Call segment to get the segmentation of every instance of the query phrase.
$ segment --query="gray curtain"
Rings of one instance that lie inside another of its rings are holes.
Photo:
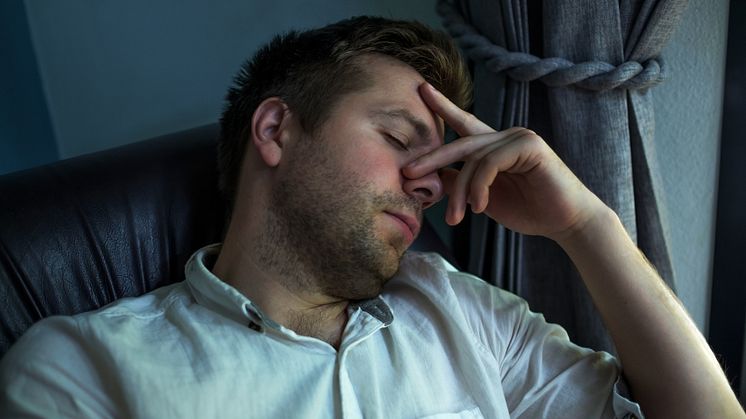
[[[666,68],[659,55],[679,21],[687,0],[458,0],[451,2],[442,0],[437,4],[445,27],[457,41],[469,60],[475,85],[473,113],[496,129],[503,129],[517,125],[529,127],[541,135],[584,183],[618,214],[628,231],[671,287],[675,287],[660,204],[656,197],[660,184],[655,154],[652,88],[666,78]],[[523,236],[507,230],[483,216],[471,216],[458,234],[468,238],[468,258],[461,261],[467,270],[527,299],[533,310],[542,312],[548,320],[563,325],[576,343],[599,350],[615,351],[583,284],[568,258],[555,243],[540,237]]]

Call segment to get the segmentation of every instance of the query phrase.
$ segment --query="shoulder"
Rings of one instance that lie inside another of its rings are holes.
[[[43,417],[53,410],[62,416],[85,416],[81,412],[97,412],[103,415],[112,408],[109,400],[91,389],[103,389],[118,385],[107,372],[112,372],[112,365],[116,365],[115,353],[143,339],[145,335],[152,335],[154,340],[158,332],[151,327],[143,327],[144,323],[155,324],[176,306],[188,304],[189,296],[184,286],[180,283],[164,287],[139,297],[122,299],[100,309],[72,316],[51,316],[36,323],[20,338],[0,360],[0,410],[30,413],[35,412]],[[39,400],[39,394],[46,396]]]
[[[475,309],[495,314],[495,309],[502,312],[514,310],[527,310],[526,301],[516,295],[495,286],[474,275],[459,271],[439,254],[431,252],[407,252],[402,260],[399,272],[391,281],[391,289],[400,292],[408,289],[414,292],[428,295],[442,303],[454,305],[467,310]]]
[[[525,300],[509,292],[490,284],[478,277],[458,270],[436,253],[408,252],[403,259],[398,273],[387,286],[383,297],[391,301],[396,316],[401,313],[422,312],[422,318],[440,313],[469,333],[479,342],[497,356],[505,348],[507,337],[513,336],[517,327],[534,317],[539,317],[543,322],[543,316],[531,313]]]
[[[150,292],[137,297],[128,297],[120,299],[100,309],[76,315],[75,318],[82,322],[95,318],[105,318],[128,317],[135,319],[146,319],[160,316],[175,304],[190,304],[193,299],[190,294],[185,282],[182,281],[156,289]]]
[[[55,416],[64,417],[84,416],[80,409],[88,409],[93,401],[86,389],[103,387],[101,377],[97,370],[97,365],[105,364],[106,357],[79,325],[79,319],[74,316],[52,316],[36,323],[13,345],[0,361],[0,411],[7,412],[11,415],[41,417],[49,417],[53,411]]]
[[[123,298],[97,310],[70,316],[56,315],[43,319],[36,323],[19,338],[0,361],[0,375],[6,374],[8,370],[21,367],[38,369],[58,361],[71,368],[76,365],[74,360],[93,357],[107,345],[116,345],[117,340],[127,340],[128,331],[140,331],[143,322],[152,323],[154,319],[162,318],[172,306],[188,304],[190,297],[183,283],[177,283],[153,291],[138,297]]]
[[[564,347],[579,349],[569,341],[567,333],[561,326],[547,322],[542,314],[531,311],[528,302],[519,296],[495,286],[474,275],[459,271],[436,253],[410,252],[403,258],[399,273],[392,279],[388,294],[383,294],[392,304],[396,316],[403,311],[420,319],[435,315],[441,315],[459,327],[501,362],[520,355],[525,348],[545,343],[548,339]]]

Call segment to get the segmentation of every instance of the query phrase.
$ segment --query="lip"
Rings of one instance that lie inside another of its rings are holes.
[[[409,215],[405,213],[390,211],[383,211],[387,214],[396,218],[406,225],[409,229],[411,233],[411,238],[412,240],[416,237],[419,232],[420,224],[417,218],[413,216]]]

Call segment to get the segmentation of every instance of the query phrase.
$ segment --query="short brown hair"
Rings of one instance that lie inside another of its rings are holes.
[[[354,17],[321,28],[302,32],[293,31],[276,37],[258,51],[252,59],[244,63],[226,97],[227,103],[220,121],[221,131],[218,153],[218,163],[220,175],[220,189],[228,200],[230,213],[235,197],[243,157],[250,134],[253,112],[262,101],[270,97],[280,97],[298,117],[305,132],[313,133],[323,124],[333,106],[342,95],[366,87],[367,83],[364,70],[355,65],[354,60],[364,54],[379,53],[395,58],[414,68],[430,83],[460,107],[467,108],[471,98],[471,83],[466,66],[451,38],[443,32],[433,30],[418,22],[393,20],[376,17]]]

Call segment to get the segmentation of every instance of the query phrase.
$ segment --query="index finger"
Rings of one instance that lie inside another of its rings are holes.
[[[412,179],[420,177],[458,161],[465,161],[468,157],[473,155],[486,148],[492,149],[508,143],[528,132],[525,128],[515,127],[499,132],[492,131],[488,133],[468,136],[460,138],[452,142],[443,145],[417,158],[404,168],[404,172],[405,176]]]
[[[458,134],[463,137],[494,132],[496,131],[470,113],[463,110],[453,103],[444,95],[428,83],[423,83],[420,87],[419,91],[421,96],[429,108],[444,120],[446,124],[452,128]]]

